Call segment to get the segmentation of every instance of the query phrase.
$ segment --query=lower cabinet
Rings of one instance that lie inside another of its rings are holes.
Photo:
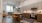
[[[13,22],[14,23],[20,23],[20,15],[18,14],[13,14],[13,19],[14,17]]]
[[[23,13],[22,16],[29,19],[30,18],[30,14],[28,13]]]
[[[37,14],[37,21],[42,22],[42,14]]]

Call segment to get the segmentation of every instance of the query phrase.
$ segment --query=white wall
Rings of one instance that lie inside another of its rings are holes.
[[[21,7],[21,12],[25,11],[25,10],[30,10],[32,7],[36,7],[40,10],[42,9],[42,0],[26,0],[23,3],[20,4],[20,6],[23,6]],[[3,4],[5,4],[5,5],[3,5],[4,8],[6,8],[6,5],[9,2],[9,3],[14,4],[14,0],[10,0],[8,1],[8,0],[5,0],[5,3],[4,0],[3,0]],[[9,1],[10,1],[10,2]],[[11,1],[12,1],[12,2]],[[16,1],[15,2],[16,2]],[[4,9],[5,10],[5,9]]]
[[[3,7],[4,9],[2,10],[6,11],[6,5],[9,4],[14,5],[14,0],[2,0]]]
[[[25,13],[33,13],[38,14],[42,14],[42,10],[32,11],[31,10],[27,10],[27,11],[22,12]]]
[[[16,6],[19,6],[19,1],[17,0],[2,0],[3,6],[4,9],[2,10],[6,11],[6,5],[9,4]]]
[[[41,9],[42,11],[42,1],[41,0],[39,1],[40,0],[36,1],[33,0],[32,2],[31,0],[30,3],[28,3],[29,1],[27,1],[21,4],[22,8],[21,6],[21,10],[26,11],[28,11],[28,13],[32,13],[31,8],[36,7],[38,8],[37,12],[38,14]],[[42,12],[41,13],[42,15]]]
[[[3,15],[2,16],[3,12],[2,4],[2,0],[0,0],[0,23],[2,23],[2,19]]]

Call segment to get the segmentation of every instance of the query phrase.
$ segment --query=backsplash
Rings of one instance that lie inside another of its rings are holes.
[[[42,10],[33,11],[29,10],[27,11],[22,12],[25,13],[31,13],[42,14]]]

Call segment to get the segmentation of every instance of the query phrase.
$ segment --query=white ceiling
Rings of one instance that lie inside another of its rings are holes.
[[[3,4],[8,4],[6,3],[10,4],[14,4],[14,0],[2,0]]]
[[[42,0],[26,0],[21,4],[21,6],[25,6],[29,5],[40,2],[41,1],[42,1]]]
[[[3,4],[8,4],[6,3],[10,4],[14,4],[12,5],[17,4],[20,2],[21,3],[26,0],[2,0]]]
[[[31,10],[31,8],[37,7],[39,9],[37,10],[42,10],[42,1],[40,2],[29,5],[21,7],[22,10]]]
[[[8,2],[9,4],[16,5],[16,4],[19,5],[19,1],[20,1],[20,3],[22,3],[22,4],[20,4],[20,6],[22,6],[22,8],[21,8],[22,10],[27,10],[30,9],[32,7],[36,6],[36,7],[39,7],[40,10],[42,8],[42,3],[38,4],[38,2],[42,1],[42,0],[32,0],[32,1],[31,0],[3,0],[3,4],[7,4]],[[35,2],[36,2],[36,5]],[[41,5],[40,5],[41,4]],[[26,5],[26,6],[25,5]],[[40,6],[40,7],[39,7]]]

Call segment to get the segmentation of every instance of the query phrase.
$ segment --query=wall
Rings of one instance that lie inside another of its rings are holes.
[[[6,11],[6,5],[8,4],[15,5],[16,3],[15,4],[16,0],[2,0],[3,7],[4,9],[2,10]]]
[[[14,7],[19,6],[19,0],[2,0],[3,6],[3,10],[6,11],[6,5],[9,4],[13,5]]]
[[[33,11],[31,10],[26,10],[28,11],[23,11],[23,13],[33,13],[38,14],[42,14],[42,10]]]
[[[23,3],[20,3],[20,6],[23,6],[21,7],[21,12],[25,11],[25,10],[28,10],[29,11],[30,10],[31,11],[30,9],[33,7],[37,7],[40,10],[42,9],[42,0],[26,0]],[[6,5],[8,2],[14,4],[14,0],[10,0],[8,1],[8,0],[6,0],[5,1],[3,0],[3,7],[5,11]],[[11,1],[13,1],[11,2]],[[15,2],[17,2],[15,1]],[[10,2],[9,1],[10,1]],[[15,3],[16,4],[16,3]],[[5,5],[4,4],[5,4]],[[17,5],[18,6],[18,5]]]
[[[0,23],[2,23],[2,19],[3,15],[2,16],[3,12],[2,4],[2,0],[0,0]]]
[[[23,10],[25,11],[28,10],[26,11],[31,11],[31,8],[37,7],[39,9],[37,10],[42,10],[42,1],[29,5],[21,7],[22,12]]]

